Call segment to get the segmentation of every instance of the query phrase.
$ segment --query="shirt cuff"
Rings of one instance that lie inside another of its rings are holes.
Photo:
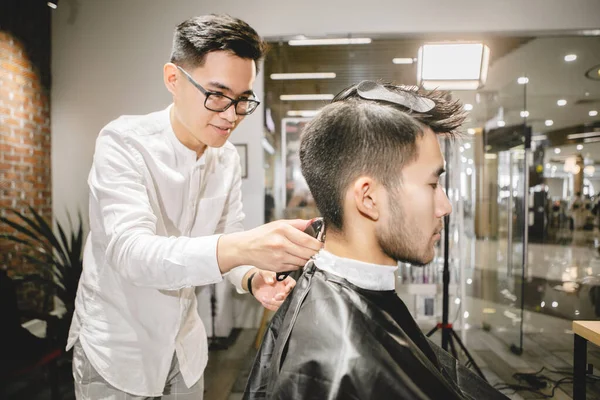
[[[232,284],[235,286],[237,293],[241,294],[250,293],[242,288],[242,281],[247,272],[255,267],[245,265],[234,268],[224,275],[226,278]]]
[[[217,244],[220,235],[192,238],[188,242],[187,247],[183,256],[183,264],[186,265],[195,272],[189,276],[190,282],[190,286],[202,286],[219,282],[223,280],[223,275],[219,267],[217,259]],[[202,266],[199,270],[197,266]]]

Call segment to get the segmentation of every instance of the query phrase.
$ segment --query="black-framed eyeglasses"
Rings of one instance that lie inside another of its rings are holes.
[[[229,97],[221,93],[209,91],[205,89],[192,78],[190,74],[185,71],[182,67],[178,66],[177,67],[196,88],[205,95],[204,107],[210,111],[219,112],[223,112],[233,105],[234,105],[236,114],[241,115],[248,115],[255,111],[261,102],[256,99],[243,98],[235,99]]]

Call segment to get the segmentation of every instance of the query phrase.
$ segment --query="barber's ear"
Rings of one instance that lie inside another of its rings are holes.
[[[176,65],[172,63],[166,63],[163,68],[163,77],[164,83],[168,91],[173,95],[175,95],[176,83],[178,78],[177,74],[178,70]]]
[[[357,208],[360,213],[374,221],[377,221],[380,217],[380,207],[381,207],[378,188],[379,184],[369,177],[361,177],[355,181],[353,185],[353,194],[355,203]]]

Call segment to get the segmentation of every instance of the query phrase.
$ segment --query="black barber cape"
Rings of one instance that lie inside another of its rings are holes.
[[[337,276],[318,269],[311,260],[306,267],[295,288],[273,318],[266,333],[250,374],[243,399],[319,400],[332,399],[362,400],[367,399],[428,399],[435,400],[468,399],[484,400],[505,399],[507,398],[458,362],[446,352],[426,339],[404,304],[394,291],[374,291],[362,289]]]

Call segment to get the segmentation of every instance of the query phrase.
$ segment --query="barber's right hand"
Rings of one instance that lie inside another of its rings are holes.
[[[220,237],[217,247],[217,255],[218,263],[222,273],[226,273],[233,268],[242,265],[251,265],[261,269],[277,272],[294,271],[304,266],[309,259],[321,249],[323,243],[303,232],[311,220],[278,220],[247,231],[227,234]]]

